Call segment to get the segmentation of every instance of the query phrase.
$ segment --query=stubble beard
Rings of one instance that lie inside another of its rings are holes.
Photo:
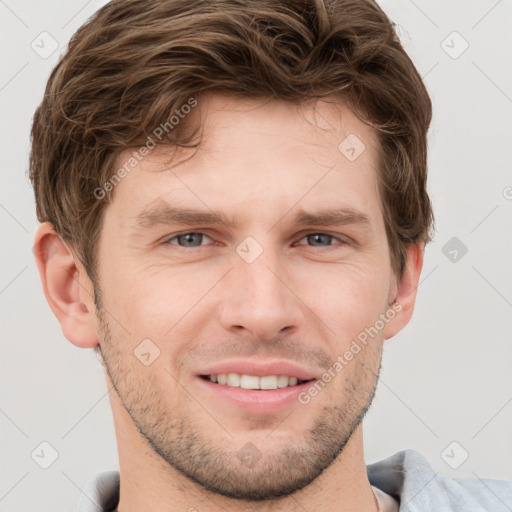
[[[324,406],[317,414],[312,427],[305,432],[301,439],[291,439],[278,450],[266,451],[264,444],[245,442],[246,451],[254,450],[254,457],[240,458],[240,445],[212,420],[208,425],[201,424],[189,415],[181,415],[164,401],[165,392],[150,369],[145,367],[130,353],[123,353],[121,336],[116,341],[101,306],[101,294],[97,290],[97,315],[101,334],[100,353],[102,364],[123,406],[128,413],[136,429],[147,444],[169,467],[207,491],[233,499],[249,502],[260,502],[288,496],[302,489],[311,483],[339,457],[356,429],[361,423],[373,400],[380,371],[381,353],[376,364],[373,357],[353,359],[352,381],[348,378],[346,388],[339,392],[343,403]],[[301,415],[309,415],[308,404],[297,407],[285,421],[301,421]],[[208,432],[220,432],[224,439],[217,443],[208,436]]]

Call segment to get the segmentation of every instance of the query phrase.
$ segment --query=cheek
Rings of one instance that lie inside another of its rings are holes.
[[[347,337],[353,336],[366,327],[373,324],[385,307],[389,284],[384,268],[380,268],[373,263],[344,263],[339,265],[319,266],[316,271],[305,274],[305,278],[301,280],[302,284],[296,288],[297,294],[319,317],[331,329],[336,333],[336,339],[347,341]]]
[[[186,331],[188,341],[197,334],[195,330],[205,326],[206,318],[213,319],[215,313],[216,295],[224,284],[217,286],[226,271],[226,264],[199,262],[194,265],[171,268],[165,263],[142,265],[136,265],[126,258],[116,258],[112,250],[105,258],[104,272],[101,277],[106,307],[115,319],[131,332],[135,340],[147,338],[164,341]],[[322,263],[305,260],[292,260],[284,265],[283,279],[298,298],[291,296],[297,308],[305,309],[309,329],[322,330],[321,320],[329,329],[324,334],[329,337],[336,333],[335,341],[338,351],[340,343],[346,344],[363,329],[373,324],[381,312],[387,296],[390,275],[386,274],[387,261],[382,261],[383,254],[378,254],[373,248],[355,258],[339,263]]]
[[[119,267],[105,277],[105,287],[109,290],[107,303],[112,305],[112,315],[130,331],[135,338],[148,338],[161,341],[162,349],[165,341],[170,339],[186,327],[190,332],[208,300],[203,301],[219,278],[212,268],[201,273],[190,269],[186,271],[157,266],[123,269]],[[189,338],[195,334],[188,332]]]

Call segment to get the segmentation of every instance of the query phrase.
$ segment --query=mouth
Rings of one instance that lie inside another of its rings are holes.
[[[296,376],[278,375],[263,375],[257,376],[248,374],[232,373],[220,373],[216,374],[202,374],[197,376],[196,381],[202,393],[206,394],[208,403],[213,404],[217,407],[229,407],[224,411],[234,411],[236,415],[241,412],[260,415],[279,413],[300,403],[299,399],[317,379],[300,379]]]
[[[295,376],[279,375],[268,375],[260,376],[235,373],[217,373],[219,374],[199,375],[202,379],[219,385],[248,390],[268,391],[287,388],[301,385],[307,382],[313,381],[315,379],[301,379]]]
[[[251,414],[268,414],[280,412],[299,403],[299,397],[316,381],[320,371],[300,365],[292,361],[273,359],[228,359],[202,368],[197,372],[195,381],[199,391],[207,396],[207,400],[225,410],[227,415],[229,411],[243,412]]]

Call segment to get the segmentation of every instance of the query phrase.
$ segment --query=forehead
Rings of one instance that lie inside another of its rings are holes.
[[[265,99],[235,99],[219,94],[202,97],[188,121],[201,124],[201,140],[198,149],[187,149],[158,146],[138,162],[128,174],[115,187],[112,208],[124,217],[132,219],[145,209],[163,200],[177,205],[205,209],[224,209],[228,215],[248,212],[253,205],[262,213],[281,213],[290,208],[338,207],[343,206],[369,210],[369,216],[378,214],[378,200],[376,188],[376,177],[378,158],[378,145],[375,131],[357,118],[343,103],[332,98],[300,104]],[[115,167],[121,169],[132,155],[131,149],[120,154]]]

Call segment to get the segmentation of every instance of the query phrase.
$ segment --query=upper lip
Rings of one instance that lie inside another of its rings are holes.
[[[254,376],[259,376],[284,375],[290,377],[296,377],[302,380],[308,380],[316,378],[313,372],[294,363],[282,360],[241,360],[227,360],[207,367],[198,372],[198,375],[206,375],[219,374],[236,373]]]

